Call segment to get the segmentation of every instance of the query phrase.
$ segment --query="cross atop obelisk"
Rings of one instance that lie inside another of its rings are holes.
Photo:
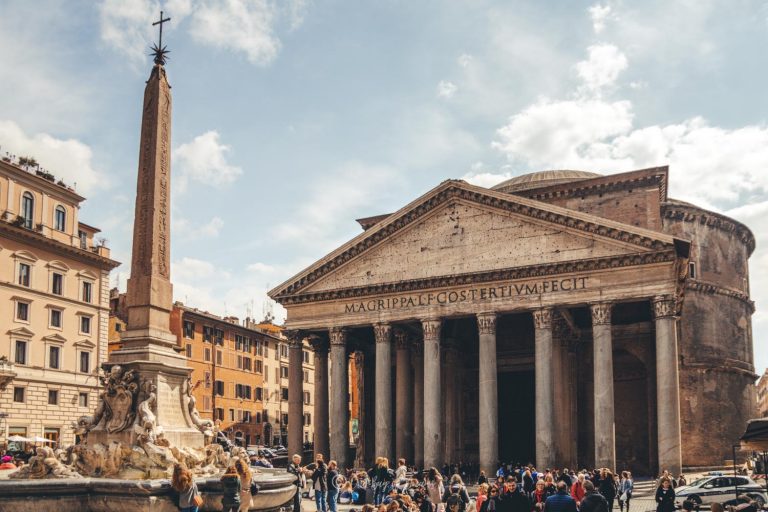
[[[153,50],[154,60],[155,64],[164,65],[168,59],[167,54],[170,53],[162,43],[162,37],[163,23],[170,21],[170,17],[163,19],[163,11],[160,11],[160,19],[156,22],[152,23],[153,27],[159,25],[159,40],[157,45],[153,45],[152,50]]]

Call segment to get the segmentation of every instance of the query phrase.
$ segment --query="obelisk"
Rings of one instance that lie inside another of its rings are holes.
[[[162,47],[162,31],[160,44],[153,47],[154,63],[144,93],[130,279],[128,279],[126,302],[128,313],[127,329],[121,334],[122,348],[110,354],[109,361],[103,365],[106,372],[118,364],[123,371],[136,371],[142,392],[148,395],[150,388],[156,395],[156,425],[171,444],[177,446],[202,447],[205,439],[192,420],[188,383],[191,369],[187,367],[185,357],[173,349],[177,346],[176,338],[170,331],[170,314],[172,307],[172,285],[170,281],[170,227],[171,139],[171,93],[165,68],[167,50]],[[118,432],[110,432],[106,421],[104,426],[94,429],[89,435],[89,441],[102,442],[116,440],[132,443],[136,441],[134,429],[127,428]],[[134,397],[133,410],[142,398],[140,394]]]

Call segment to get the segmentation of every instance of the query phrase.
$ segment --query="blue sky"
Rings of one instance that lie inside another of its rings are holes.
[[[751,260],[752,294],[759,310],[753,318],[758,372],[768,365],[765,267],[768,261],[768,104],[766,100],[768,31],[768,4],[764,1],[506,1],[170,0],[161,4],[172,20],[163,33],[172,57],[167,67],[174,97],[173,272],[176,299],[221,314],[263,316],[266,291],[359,232],[355,218],[393,211],[447,178],[463,178],[484,186],[532,170],[574,168],[607,173],[669,163],[672,195],[723,212],[747,223],[758,238],[758,248]],[[116,259],[129,262],[141,99],[151,63],[146,51],[156,35],[150,24],[162,6],[156,0],[51,1],[0,1],[0,153],[29,154],[88,197],[80,219],[102,228]],[[126,262],[113,277],[123,288],[129,269]]]

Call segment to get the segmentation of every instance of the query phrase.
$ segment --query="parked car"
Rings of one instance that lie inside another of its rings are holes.
[[[224,433],[219,431],[216,436],[216,443],[222,446],[225,451],[229,453],[234,444],[226,436]]]
[[[709,505],[713,503],[722,503],[734,499],[739,495],[745,494],[755,500],[761,509],[768,501],[768,496],[763,488],[750,478],[742,476],[726,476],[719,474],[711,474],[695,480],[689,484],[675,489],[676,506],[681,507],[683,501],[690,500],[699,505]]]

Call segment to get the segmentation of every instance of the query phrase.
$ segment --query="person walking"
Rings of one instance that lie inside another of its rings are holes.
[[[605,467],[600,472],[600,476],[598,488],[599,493],[604,497],[608,504],[608,510],[611,511],[613,507],[616,496],[616,485],[613,473]]]
[[[315,463],[311,478],[317,512],[328,512],[327,497],[327,479],[328,469],[324,461],[322,454],[318,454]]]
[[[436,468],[433,467],[428,470],[425,480],[425,487],[430,500],[437,509],[441,501],[444,490],[442,479],[442,477]]]
[[[238,512],[241,504],[241,492],[242,488],[240,475],[238,473],[235,465],[230,465],[225,473],[220,480],[223,486],[222,508],[223,512]]]
[[[179,505],[181,512],[198,512],[199,508],[203,501],[196,484],[190,471],[183,464],[175,463],[171,483],[172,488],[179,494]]]
[[[626,504],[626,512],[629,512],[630,502],[633,491],[633,481],[631,473],[628,471],[623,471],[621,475],[621,480],[619,486],[619,502],[620,510],[623,512]]]
[[[297,454],[292,456],[292,461],[287,468],[287,472],[295,475],[296,479],[295,483],[296,487],[296,492],[293,498],[293,512],[301,512],[301,503],[302,493],[306,480],[304,470],[301,466],[301,456]]]
[[[238,459],[235,464],[236,469],[241,481],[241,499],[240,512],[248,512],[252,504],[252,489],[256,490],[255,484],[253,481],[253,476],[249,466],[244,459]]]
[[[579,512],[608,512],[608,504],[605,498],[597,491],[592,481],[586,480],[583,483],[585,494],[582,500],[579,508]]]
[[[389,468],[389,462],[387,458],[383,457],[378,457],[376,460],[376,465],[372,472],[371,478],[374,489],[374,505],[377,506],[381,505],[384,499],[390,492],[394,476],[393,472]]]
[[[339,474],[336,460],[332,460],[328,462],[327,483],[327,496],[328,512],[337,512],[337,506],[340,489],[339,488]],[[351,484],[350,489],[351,491]]]
[[[585,493],[584,485],[585,479],[584,473],[580,473],[574,480],[573,484],[571,486],[571,496],[575,501],[578,509],[581,505],[581,501],[584,499]]]
[[[487,484],[489,483],[486,475],[484,470],[481,470],[479,474],[478,481],[478,485]]]
[[[661,478],[660,483],[655,494],[655,500],[657,504],[656,512],[675,512],[675,492],[672,486],[670,478],[665,476]]]
[[[556,485],[556,493],[546,499],[544,508],[545,512],[577,512],[576,502],[568,493],[568,487],[566,481],[559,481]]]

